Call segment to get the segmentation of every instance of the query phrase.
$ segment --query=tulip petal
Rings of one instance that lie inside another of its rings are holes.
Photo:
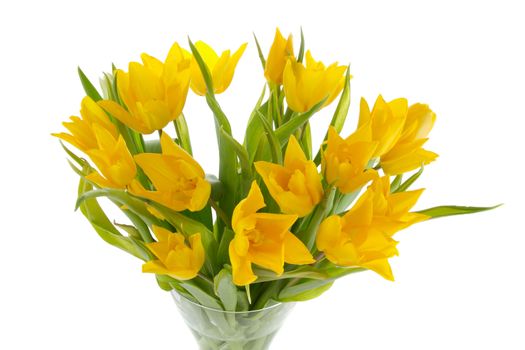
[[[285,233],[284,240],[284,262],[292,264],[310,264],[315,262],[310,252],[303,242],[297,238],[294,234],[289,231]]]
[[[236,252],[231,241],[229,248],[229,253],[230,259],[232,266],[232,271],[233,281],[235,285],[241,286],[248,285],[256,280],[257,276],[253,272],[250,261],[246,257],[242,257],[238,256]]]

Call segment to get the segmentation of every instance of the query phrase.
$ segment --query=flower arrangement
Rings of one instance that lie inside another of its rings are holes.
[[[303,301],[319,296],[338,278],[361,271],[372,270],[386,279],[394,280],[388,259],[398,254],[395,233],[416,223],[443,216],[478,212],[492,208],[476,207],[440,206],[424,210],[411,211],[424,190],[409,189],[438,154],[423,148],[437,117],[426,104],[410,104],[403,97],[387,102],[380,95],[372,107],[361,98],[358,126],[351,135],[340,135],[350,107],[350,67],[335,63],[325,65],[306,52],[302,32],[299,51],[295,54],[291,35],[286,38],[277,29],[273,43],[266,57],[255,39],[266,81],[265,87],[247,122],[246,132],[242,143],[233,136],[228,118],[216,96],[226,91],[247,45],[243,44],[232,54],[229,49],[219,54],[203,42],[189,43],[189,51],[174,43],[164,61],[146,54],[141,55],[141,62],[130,62],[127,71],[115,68],[101,78],[102,96],[79,68],[80,79],[87,95],[81,102],[80,114],[63,123],[68,133],[53,134],[82,152],[87,158],[80,157],[63,144],[72,168],[80,177],[76,205],[102,239],[144,261],[142,272],[155,274],[159,286],[198,304],[228,311],[246,311],[262,309],[275,302]],[[190,135],[183,111],[189,89],[206,100],[215,123],[220,161],[218,176],[208,174],[193,156]],[[336,101],[337,106],[320,147],[313,147],[309,120],[319,111]],[[126,224],[113,223],[97,201],[101,197],[108,198],[130,221]]]

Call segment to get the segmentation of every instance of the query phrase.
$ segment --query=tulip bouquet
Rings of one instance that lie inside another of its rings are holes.
[[[491,208],[447,206],[411,211],[424,190],[410,188],[437,154],[423,148],[436,117],[428,105],[417,103],[409,105],[406,99],[400,98],[387,102],[380,95],[372,107],[362,98],[356,130],[349,135],[340,136],[350,105],[350,67],[333,63],[327,66],[306,52],[302,32],[298,54],[294,53],[292,37],[285,39],[278,29],[268,54],[264,55],[256,38],[256,45],[266,80],[263,91],[248,119],[243,142],[234,138],[229,121],[216,96],[228,88],[247,44],[242,45],[233,54],[228,50],[219,55],[206,43],[189,41],[189,51],[174,43],[164,61],[142,53],[140,62],[130,62],[127,71],[114,68],[101,79],[102,95],[79,68],[79,75],[87,96],[81,102],[80,117],[73,116],[63,124],[69,133],[53,134],[78,149],[86,158],[77,155],[63,143],[73,169],[80,177],[77,206],[103,240],[143,260],[142,271],[154,274],[160,287],[207,308],[235,312],[263,309],[276,302],[304,301],[319,296],[340,277],[369,269],[389,280],[394,280],[388,259],[398,254],[395,233],[416,223],[435,217],[476,212]],[[217,176],[207,173],[193,156],[190,136],[184,113],[185,99],[190,89],[205,100],[211,110],[210,118],[215,124],[220,163]],[[320,148],[312,145],[310,118],[337,99],[337,105]],[[126,224],[111,221],[97,200],[106,197],[130,220]]]

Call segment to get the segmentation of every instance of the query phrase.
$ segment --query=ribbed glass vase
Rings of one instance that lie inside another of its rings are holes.
[[[173,298],[183,317],[196,339],[200,350],[262,350],[269,349],[271,342],[295,303],[279,303],[259,310],[240,312],[231,312],[209,308],[195,303],[180,295],[176,291],[172,291]]]

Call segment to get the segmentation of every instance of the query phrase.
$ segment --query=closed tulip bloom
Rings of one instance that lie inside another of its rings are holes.
[[[337,96],[341,91],[344,85],[344,74],[347,68],[346,66],[339,66],[336,62],[327,67],[320,61],[314,61],[309,50],[306,54],[306,66],[298,62],[293,59],[289,59],[286,64],[283,75],[283,84],[286,100],[289,108],[296,112],[306,112],[326,98],[323,107],[329,105]]]
[[[117,139],[106,129],[95,123],[93,129],[97,142],[97,147],[86,152],[99,170],[103,177],[97,172],[90,173],[86,178],[101,187],[117,188],[122,189],[126,188],[134,179],[136,174],[136,166],[123,138],[120,134]]]
[[[116,76],[118,94],[127,109],[115,102],[107,100],[99,101],[99,105],[129,127],[143,134],[149,134],[163,128],[170,122],[179,117],[182,112],[186,99],[190,81],[191,69],[191,55],[176,43],[172,47],[164,63],[146,54],[141,55],[143,63],[131,62],[128,68],[128,73],[117,69]]]
[[[294,58],[292,34],[290,34],[286,40],[283,36],[277,27],[274,40],[269,52],[266,62],[264,74],[267,80],[281,86],[283,82],[283,74],[285,66],[288,60]]]
[[[258,186],[254,180],[247,197],[240,202],[234,210],[232,218],[232,225],[235,235],[229,246],[229,254],[232,267],[233,280],[236,285],[247,285],[254,282],[257,278],[252,269],[252,263],[281,275],[284,270],[284,263],[297,264],[309,264],[315,262],[306,246],[293,234],[289,230],[298,217],[294,215],[263,213],[256,212],[265,207],[264,198]]]
[[[151,181],[156,189],[153,191],[147,190],[135,180],[131,185],[130,192],[138,196],[144,197],[152,200],[176,211],[182,211],[187,209],[191,211],[198,211],[204,208],[209,198],[211,190],[211,186],[205,179],[205,173],[199,164],[185,151],[173,141],[167,133],[162,133],[160,141],[162,150],[162,154],[150,153],[144,153],[135,155],[134,159]]]
[[[333,215],[325,219],[321,224],[318,231],[316,240],[317,248],[325,254],[328,260],[339,266],[358,266],[372,270],[389,280],[394,280],[388,258],[398,254],[396,246],[397,242],[391,237],[397,232],[415,223],[428,219],[425,215],[408,212],[414,206],[422,192],[421,190],[390,194],[389,176],[385,176],[374,181],[351,209],[343,216]]]
[[[323,153],[322,162],[322,170],[327,183],[335,186],[343,193],[350,193],[357,190],[373,179],[377,177],[377,172],[372,169],[368,169],[368,165],[377,147],[377,142],[372,142],[370,124],[360,128],[348,137],[344,139],[339,135],[334,127],[330,127],[328,133],[327,146]]]
[[[259,161],[254,164],[257,171],[261,176],[267,187],[271,195],[275,200],[283,213],[290,214],[294,214],[300,217],[307,216],[321,200],[323,193],[321,178],[313,161],[307,159],[296,138],[292,135],[289,140],[285,155],[284,166],[263,161]]]
[[[217,54],[211,47],[202,41],[199,41],[194,44],[210,72],[213,84],[214,93],[219,94],[225,91],[229,86],[232,80],[236,66],[244,51],[247,45],[247,43],[242,44],[236,52],[232,56],[229,50],[224,51],[219,58]],[[207,90],[203,76],[195,59],[193,59],[191,73],[191,89],[197,94],[202,96],[206,94]]]
[[[371,112],[365,99],[361,98],[360,108],[359,123],[358,128],[368,123],[371,123],[372,136],[372,140],[379,142],[374,154],[374,158],[379,157],[390,151],[399,139],[401,135],[407,114],[408,106],[407,100],[403,98],[396,99],[387,103],[380,95],[377,99]]]
[[[158,241],[159,242],[147,243],[146,246],[154,255],[158,259],[150,261],[142,265],[142,271],[146,273],[153,273],[163,275],[167,275],[179,280],[188,280],[194,278],[199,272],[205,261],[205,251],[201,241],[201,237],[200,233],[196,233],[187,238],[188,245],[183,234],[177,232],[173,232],[161,227],[153,226],[153,231]]]
[[[422,148],[428,139],[427,137],[432,128],[436,118],[435,114],[427,105],[418,103],[409,107],[408,112],[402,133],[399,139],[389,152],[381,156],[381,166],[386,174],[395,175],[410,171],[434,161],[439,156],[435,153]]]
[[[81,118],[74,116],[70,116],[70,122],[64,122],[63,125],[70,133],[57,133],[53,135],[71,144],[75,147],[84,152],[98,147],[97,139],[93,130],[93,125],[97,124],[104,128],[115,138],[119,135],[116,126],[110,121],[108,116],[103,109],[98,106],[90,97],[87,96],[82,99],[80,112]]]

